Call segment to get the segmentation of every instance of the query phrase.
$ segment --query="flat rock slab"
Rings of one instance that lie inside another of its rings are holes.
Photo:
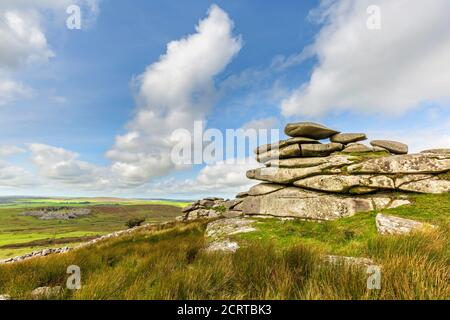
[[[205,232],[207,239],[209,243],[205,251],[212,252],[218,251],[227,252],[234,252],[240,247],[237,243],[229,239],[230,236],[238,234],[252,232],[256,230],[253,226],[256,221],[251,219],[245,218],[231,218],[227,219],[223,219],[219,220],[209,223],[207,227]]]
[[[442,149],[430,149],[422,151],[421,152],[421,153],[425,153],[438,154],[450,155],[450,149],[440,148]]]
[[[392,153],[395,154],[407,154],[408,152],[408,147],[407,145],[400,142],[395,141],[383,140],[373,140],[375,141],[371,141],[371,145],[375,147],[380,147],[386,149]]]
[[[320,191],[340,193],[348,193],[352,187],[368,187],[369,192],[373,191],[373,189],[395,189],[395,184],[393,179],[387,176],[379,175],[319,175],[295,181],[293,185],[308,189],[312,189]]]
[[[47,299],[54,298],[61,294],[63,290],[61,286],[57,286],[55,287],[40,287],[35,289],[31,292],[31,296],[35,299],[39,300],[40,299]]]
[[[324,157],[328,156],[332,153],[343,149],[343,145],[339,143],[336,143],[332,142],[334,143],[324,144],[305,144],[301,146],[301,155],[304,157]]]
[[[446,172],[450,170],[450,155],[417,154],[411,154],[409,155],[402,155],[370,159],[360,163],[349,166],[347,170],[350,173],[363,173],[386,174],[418,174],[441,173]]]
[[[373,149],[363,144],[358,143],[354,143],[347,146],[341,151],[344,153],[358,153],[373,152]]]
[[[419,193],[432,194],[437,194],[450,193],[450,180],[444,180],[440,179],[437,177],[433,178],[410,182],[402,185],[398,188],[401,190]]]
[[[248,192],[250,196],[255,196],[268,194],[277,191],[286,187],[285,185],[276,184],[268,183],[262,183],[252,187]]]
[[[427,224],[408,219],[401,218],[393,216],[388,215],[378,214],[376,217],[376,223],[377,229],[380,234],[387,235],[407,234],[413,231],[422,230],[428,228],[434,228],[434,226]]]
[[[328,128],[320,124],[315,123],[311,122],[301,122],[297,123],[291,123],[286,126],[285,131],[286,135],[293,137],[305,137],[318,140],[329,138],[335,134],[339,133],[338,131]]]
[[[270,167],[293,168],[302,168],[326,165],[322,167],[327,167],[329,168],[334,167],[338,167],[352,164],[356,162],[356,158],[351,156],[345,155],[330,155],[332,156],[324,157],[298,158],[285,159],[279,160],[272,160],[264,164]]]
[[[299,157],[303,154],[302,153],[300,147],[301,146],[297,144],[293,144],[282,148],[276,149],[271,150],[261,154],[257,155],[257,161],[261,162],[263,163],[273,159],[281,159]]]
[[[310,191],[295,187],[290,187],[265,195],[245,198],[242,207],[243,213],[249,215],[265,215],[277,217],[289,217],[316,220],[332,220],[353,215],[359,212],[365,212],[389,208],[394,204],[394,200],[386,195],[360,196],[345,196],[329,194],[320,192]],[[397,203],[394,205],[401,205]]]
[[[278,168],[276,167],[260,168],[247,171],[247,178],[270,182],[277,184],[289,184],[295,181],[303,178],[321,173],[323,169],[320,165],[315,167],[301,168]]]
[[[296,144],[300,145],[305,144],[320,144],[320,142],[316,140],[304,137],[295,137],[286,140],[282,140],[276,143],[269,144],[263,145],[255,149],[254,152],[257,154],[261,154],[271,150],[284,148],[290,145]]]
[[[362,133],[339,133],[341,134],[336,134],[334,135],[330,138],[331,142],[334,142],[343,144],[347,144],[355,142],[367,140],[366,134]]]

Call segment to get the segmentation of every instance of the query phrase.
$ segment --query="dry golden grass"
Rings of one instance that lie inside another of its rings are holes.
[[[367,256],[373,259],[382,269],[382,290],[369,290],[366,286],[367,276],[365,268],[340,264],[330,264],[321,259],[322,252],[304,244],[297,244],[287,248],[256,241],[250,242],[234,254],[208,253],[202,250],[205,246],[204,223],[192,223],[187,225],[178,225],[169,229],[137,233],[131,236],[107,241],[95,246],[81,249],[67,254],[32,260],[17,264],[0,266],[0,294],[9,294],[16,299],[29,299],[31,290],[41,286],[64,285],[67,278],[66,267],[73,264],[81,267],[83,288],[75,292],[66,290],[58,299],[450,299],[450,278],[448,238],[448,230],[436,230],[426,233],[395,237],[377,237],[367,243]]]

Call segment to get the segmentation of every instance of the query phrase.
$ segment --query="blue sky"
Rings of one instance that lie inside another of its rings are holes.
[[[197,165],[181,168],[166,163],[170,147],[165,143],[174,129],[191,126],[192,120],[205,120],[208,127],[222,130],[246,127],[282,129],[287,122],[313,120],[343,131],[367,132],[370,138],[389,138],[407,142],[413,152],[430,147],[450,147],[450,24],[444,13],[450,9],[448,1],[435,0],[428,4],[418,1],[281,1],[167,1],[67,0],[17,1],[6,0],[0,8],[0,66],[0,194],[55,195],[111,195],[137,197],[191,198],[211,194],[229,196],[246,188],[252,183],[245,179],[245,170],[256,164],[249,163],[227,166],[222,163]],[[81,30],[66,29],[67,6],[75,2],[82,10]],[[375,3],[380,11],[380,29],[372,30],[365,24],[371,16],[366,9]],[[174,41],[177,47],[171,54],[167,50],[167,44]],[[202,30],[196,29],[201,20],[205,23]]]

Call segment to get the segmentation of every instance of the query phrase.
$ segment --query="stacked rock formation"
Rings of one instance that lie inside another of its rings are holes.
[[[308,122],[287,124],[285,132],[290,138],[276,143],[262,146],[256,149],[257,159],[264,167],[248,171],[247,178],[263,181],[239,197],[244,197],[238,208],[246,215],[263,215],[323,220],[328,220],[352,215],[356,213],[399,206],[409,204],[407,197],[409,192],[424,193],[450,193],[450,149],[442,149],[428,150],[418,154],[408,154],[408,145],[395,141],[377,140],[371,141],[370,146],[361,143],[367,136],[362,133],[342,133],[319,124]],[[330,139],[330,142],[323,143],[318,140]]]
[[[178,218],[178,220],[187,221],[192,220],[209,218],[226,217],[230,218],[240,216],[243,214],[241,207],[242,205],[243,199],[239,198],[232,200],[226,200],[222,198],[211,197],[199,200],[190,205],[182,209],[183,215]]]

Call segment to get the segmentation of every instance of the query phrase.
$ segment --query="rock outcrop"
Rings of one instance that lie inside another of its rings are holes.
[[[408,154],[408,146],[397,141],[377,140],[371,141],[371,146],[358,142],[367,139],[365,133],[342,133],[319,124],[306,122],[290,124],[285,129],[286,134],[300,141],[287,144],[289,150],[284,150],[287,139],[255,149],[257,159],[264,166],[247,171],[247,178],[263,181],[249,190],[246,195],[240,194],[239,211],[245,215],[287,217],[320,220],[330,220],[353,215],[355,213],[396,207],[409,204],[408,195],[412,193],[450,193],[450,149],[439,149],[427,150],[419,154]],[[317,140],[330,138],[331,143],[323,143]]]
[[[226,252],[235,252],[239,247],[238,243],[234,241],[230,240],[230,237],[237,234],[252,232],[256,230],[253,225],[256,221],[250,219],[236,218],[230,218],[228,219],[223,219],[212,222],[208,224],[207,228],[205,233],[207,238],[208,244],[206,251],[211,252],[219,251]]]
[[[263,182],[252,187],[249,191],[239,193],[234,200],[211,198],[200,200],[183,210],[185,215],[179,219],[186,221],[195,219],[244,216],[295,218],[318,220],[331,220],[351,216],[359,212],[387,209],[410,204],[408,197],[411,193],[450,193],[450,149],[436,149],[426,150],[418,154],[408,154],[408,146],[400,142],[384,140],[372,140],[369,146],[360,142],[368,139],[365,133],[344,133],[316,123],[309,122],[289,123],[284,130],[290,138],[255,148],[256,158],[262,167],[247,171],[247,178]],[[318,141],[329,138],[330,142]]]
[[[435,228],[434,226],[416,221],[408,219],[401,218],[388,215],[378,214],[376,217],[376,223],[377,229],[380,234],[386,235],[405,234],[409,233],[413,231],[418,231],[422,230]]]
[[[209,219],[221,217],[225,217],[229,218],[241,216],[242,212],[241,206],[244,198],[248,196],[247,192],[240,194],[233,200],[226,200],[222,198],[206,198],[202,200],[198,200],[182,210],[183,215],[177,219],[183,221],[188,221],[200,219]]]

